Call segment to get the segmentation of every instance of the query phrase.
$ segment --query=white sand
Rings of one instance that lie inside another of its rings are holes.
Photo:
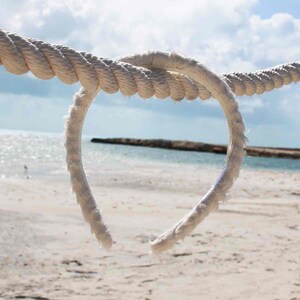
[[[170,251],[160,256],[149,256],[148,239],[159,234],[185,214],[216,179],[219,170],[187,166],[153,165],[149,163],[131,168],[99,170],[99,175],[90,178],[93,192],[102,209],[106,221],[110,226],[116,243],[111,251],[107,252],[101,249],[84,222],[74,196],[71,192],[67,176],[54,176],[42,179],[0,179],[0,299],[7,299],[149,299],[153,300],[212,299],[300,299],[300,173],[243,170],[233,189],[228,203],[224,204],[219,212],[212,214],[197,228],[193,234]]]

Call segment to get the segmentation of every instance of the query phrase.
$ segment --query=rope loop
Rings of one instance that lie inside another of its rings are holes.
[[[100,58],[85,52],[79,52],[62,45],[54,45],[34,39],[27,39],[15,34],[0,30],[0,63],[11,73],[20,75],[30,71],[38,78],[47,80],[57,76],[63,83],[72,84],[79,81],[82,87],[75,95],[73,104],[66,119],[65,132],[65,145],[67,152],[66,160],[71,179],[72,187],[85,219],[90,225],[92,231],[100,243],[104,248],[109,249],[113,243],[112,237],[92,194],[83,168],[81,156],[81,138],[85,117],[92,102],[100,90],[110,94],[120,91],[123,95],[130,96],[136,94],[145,99],[154,96],[161,99],[169,97],[175,101],[180,101],[185,98],[189,100],[199,99],[206,100],[212,97],[218,101],[225,115],[229,132],[229,144],[225,166],[220,176],[212,187],[186,216],[167,231],[151,242],[152,253],[160,253],[168,249],[191,232],[210,212],[218,208],[219,203],[224,200],[227,192],[231,187],[238,176],[244,155],[244,150],[246,142],[244,122],[238,108],[238,104],[233,93],[238,96],[260,94],[291,83],[300,81],[300,62],[295,62],[251,73],[230,73],[219,76],[195,60],[184,57],[174,53],[152,52],[130,56],[122,57],[116,60]]]

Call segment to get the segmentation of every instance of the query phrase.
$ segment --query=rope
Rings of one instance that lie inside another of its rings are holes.
[[[178,223],[151,243],[152,252],[159,253],[169,248],[192,231],[211,211],[218,208],[218,203],[224,199],[225,195],[237,177],[244,154],[245,141],[243,120],[238,110],[238,105],[232,92],[239,96],[246,95],[260,94],[293,82],[300,82],[300,62],[295,62],[252,73],[237,73],[225,74],[219,77],[195,60],[184,58],[176,54],[168,54],[157,52],[125,57],[114,60],[100,58],[84,52],[78,52],[68,47],[60,45],[52,45],[43,41],[23,38],[15,34],[0,30],[0,63],[11,73],[18,75],[24,74],[30,70],[36,77],[47,80],[57,76],[63,83],[70,84],[80,81],[82,88],[75,96],[66,123],[66,137],[67,163],[71,178],[72,187],[85,219],[89,223],[99,242],[106,248],[110,248],[113,242],[112,238],[93,197],[84,172],[81,157],[81,139],[82,129],[89,106],[100,90],[111,94],[120,90],[124,95],[130,96],[136,94],[143,98],[149,98],[153,96],[163,99],[169,97],[178,102],[184,98],[191,100],[198,98],[203,100],[212,97],[218,100],[225,114],[229,131],[229,145],[225,167],[215,184],[191,211]]]
[[[0,30],[0,63],[10,72],[17,75],[24,74],[30,70],[37,78],[46,80],[57,76],[63,83],[72,84],[79,81],[83,87],[96,90],[99,86],[104,92],[111,94],[120,90],[125,96],[130,96],[136,93],[143,98],[149,98],[153,96],[162,99],[170,97],[177,102],[185,98],[192,100],[198,98],[205,100],[211,98],[211,93],[202,85],[182,74],[160,70],[152,70],[150,65],[129,65],[130,57],[125,57],[115,61],[103,58],[99,58],[84,52],[78,52],[68,47],[59,45],[52,45],[43,41],[23,38],[15,34]],[[260,94],[291,83],[300,81],[300,61],[250,73],[232,73],[220,75],[222,79],[226,81],[232,91],[238,96]]]
[[[216,183],[211,189],[199,202],[187,216],[174,226],[151,243],[153,253],[159,253],[171,247],[178,240],[182,239],[196,227],[210,212],[218,207],[219,201],[223,200],[227,191],[232,185],[236,177],[237,178],[244,154],[245,141],[243,120],[238,110],[238,105],[232,93],[224,81],[196,61],[185,58],[175,54],[170,55],[163,53],[152,53],[125,58],[133,64],[149,65],[154,68],[175,71],[179,71],[205,86],[210,92],[219,102],[224,111],[227,121],[230,137],[230,146],[227,155],[227,161],[224,170]],[[89,223],[97,238],[101,242],[104,247],[109,248],[112,244],[112,240],[107,227],[103,221],[100,212],[97,210],[95,201],[88,186],[82,165],[81,156],[81,134],[82,128],[86,114],[91,103],[98,92],[90,92],[83,88],[80,92],[76,94],[67,121],[66,132],[66,143],[68,168],[71,175],[73,189],[81,206],[85,218]]]

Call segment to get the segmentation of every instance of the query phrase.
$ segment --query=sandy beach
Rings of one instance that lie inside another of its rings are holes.
[[[221,206],[219,211],[210,215],[191,235],[173,249],[160,256],[150,256],[148,240],[156,236],[184,215],[207,190],[217,177],[220,171],[217,167],[204,168],[200,166],[141,162],[132,166],[119,168],[115,165],[95,163],[96,172],[87,170],[92,190],[116,241],[111,251],[102,250],[82,218],[80,210],[71,191],[67,171],[58,176],[54,174],[40,178],[4,178],[0,180],[1,209],[0,228],[0,299],[129,299],[158,300],[171,299],[289,299],[300,300],[300,174],[295,172],[256,170],[243,169],[231,192],[229,200]]]
[[[30,0],[6,1],[0,3],[0,300],[300,300],[300,20],[300,0],[164,1]],[[76,195],[98,239],[111,250],[102,249],[89,225],[85,222]],[[215,208],[212,212],[191,232],[195,224]],[[167,248],[189,231],[188,237]],[[102,222],[101,215],[110,231],[113,241]],[[89,187],[102,214],[97,211]],[[151,240],[154,252],[166,251],[159,255],[151,253]],[[71,188],[70,175],[67,169],[71,171],[74,194]]]

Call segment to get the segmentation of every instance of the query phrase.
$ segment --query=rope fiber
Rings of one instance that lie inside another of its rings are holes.
[[[54,45],[38,40],[24,38],[16,34],[0,30],[0,62],[8,72],[18,75],[24,74],[30,71],[39,79],[47,80],[57,76],[63,83],[72,84],[79,81],[82,87],[75,97],[66,120],[65,135],[66,139],[65,144],[67,152],[67,164],[71,179],[72,187],[85,219],[90,225],[98,240],[104,248],[109,249],[113,243],[112,237],[92,194],[83,168],[81,156],[81,138],[85,117],[92,102],[101,90],[110,94],[120,91],[123,95],[130,96],[137,94],[144,99],[154,96],[161,99],[169,97],[175,101],[179,101],[185,98],[189,100],[215,98],[223,109],[227,122],[229,133],[229,144],[225,166],[221,174],[213,186],[191,211],[181,220],[151,243],[152,253],[159,253],[168,249],[192,231],[211,211],[216,210],[237,177],[243,160],[246,140],[244,133],[245,128],[234,94],[238,96],[260,94],[291,83],[300,81],[300,62],[294,62],[250,73],[233,73],[217,75],[195,60],[186,58],[174,53],[151,52],[139,55],[123,57],[113,60],[97,57],[89,53],[76,51],[68,47],[60,45]]]

